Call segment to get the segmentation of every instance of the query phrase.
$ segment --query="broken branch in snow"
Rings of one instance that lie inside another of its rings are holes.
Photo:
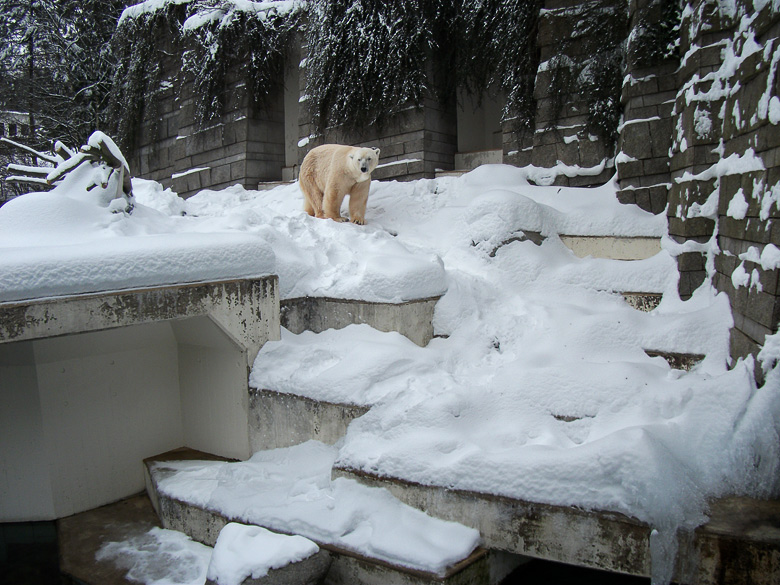
[[[30,147],[20,143],[16,142],[4,137],[0,137],[0,142],[4,142],[21,149],[51,163],[56,164],[59,162],[59,159],[49,154],[38,151]]]
[[[58,141],[54,145],[52,154],[39,152],[29,147],[4,138],[0,139],[32,154],[55,166],[33,166],[14,164],[7,165],[9,170],[17,173],[6,180],[51,186],[63,180],[65,176],[86,162],[90,163],[94,169],[92,182],[86,186],[86,190],[90,191],[99,186],[106,191],[113,178],[115,180],[116,190],[115,194],[108,194],[110,199],[124,199],[126,203],[125,211],[129,212],[133,209],[132,196],[132,180],[128,165],[123,155],[111,138],[101,132],[94,132],[86,143],[76,152]]]
[[[45,184],[52,185],[56,183],[69,173],[86,161],[104,166],[106,172],[102,173],[99,182],[101,187],[106,188],[113,174],[119,172],[118,191],[121,187],[121,193],[128,197],[132,195],[131,175],[127,163],[119,149],[109,137],[101,132],[95,132],[90,137],[87,144],[81,147],[80,151],[73,151],[58,141],[54,144],[54,154],[43,153],[25,145],[3,138],[1,140],[26,151],[56,166],[52,167],[43,167],[12,164],[8,166],[9,170],[23,174],[8,179],[19,181],[41,184],[41,179],[45,177]],[[86,188],[90,190],[97,186],[97,182]]]

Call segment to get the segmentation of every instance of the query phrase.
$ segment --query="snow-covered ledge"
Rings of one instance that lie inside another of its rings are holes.
[[[0,484],[0,521],[52,519],[83,511],[141,491],[145,485],[141,461],[148,456],[185,445],[235,459],[249,457],[247,372],[263,343],[280,338],[278,278],[270,277],[173,285],[0,303],[0,376],[4,382],[0,416],[0,460],[9,480]]]

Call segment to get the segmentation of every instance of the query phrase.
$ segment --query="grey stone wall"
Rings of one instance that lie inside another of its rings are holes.
[[[614,157],[614,147],[588,130],[588,106],[583,97],[574,89],[562,95],[556,95],[552,79],[552,59],[561,52],[562,43],[566,43],[564,59],[578,61],[586,56],[588,49],[580,26],[582,6],[591,5],[608,8],[617,4],[611,0],[546,0],[539,19],[537,42],[540,53],[540,64],[536,80],[534,95],[536,102],[535,131],[532,140],[519,141],[513,150],[517,152],[513,161],[521,164],[526,161],[537,167],[548,168],[555,166],[559,162],[572,167],[576,166],[586,169],[595,169]],[[614,173],[611,163],[600,172],[570,177],[559,175],[554,184],[574,186],[603,185]]]
[[[672,184],[668,211],[670,236],[681,243],[702,242],[702,250],[687,251],[678,257],[681,296],[688,296],[709,275],[715,287],[729,295],[735,323],[731,333],[731,356],[735,358],[757,353],[767,335],[777,332],[780,315],[780,291],[778,285],[778,269],[759,261],[767,246],[780,246],[780,208],[780,111],[778,69],[780,58],[780,17],[768,4],[758,13],[747,0],[738,0],[735,14],[723,14],[712,0],[698,0],[683,22],[682,47],[686,55],[677,78],[678,88],[673,116],[671,155]]]
[[[186,198],[203,189],[221,189],[238,183],[248,189],[256,189],[259,182],[281,180],[285,162],[284,99],[281,86],[272,94],[265,108],[253,108],[244,79],[235,72],[228,73],[224,94],[225,112],[218,118],[200,127],[195,112],[195,88],[191,77],[182,75],[181,51],[169,49],[163,63],[164,83],[157,102],[158,114],[156,119],[145,121],[141,126],[137,149],[130,156],[128,161],[134,175],[157,181]]]
[[[373,179],[408,181],[425,178],[435,178],[437,170],[453,170],[455,153],[457,149],[456,121],[454,104],[443,104],[431,97],[426,97],[419,108],[411,104],[393,115],[383,126],[364,128],[344,127],[328,128],[322,135],[317,134],[305,107],[301,108],[299,120],[301,136],[305,137],[299,144],[299,163],[311,149],[321,144],[333,143],[377,147],[381,150],[380,165],[372,174]],[[305,78],[302,74],[302,84]]]
[[[623,109],[623,119],[620,127],[615,164],[619,181],[618,199],[623,203],[636,205],[655,214],[663,212],[666,208],[671,186],[670,151],[673,122],[672,118],[677,92],[677,74],[680,59],[675,55],[652,66],[643,63],[630,44],[627,53],[627,69],[624,79],[621,97]],[[651,0],[631,0],[629,8],[631,29],[641,26],[642,12],[651,6]],[[663,18],[663,14],[654,13],[649,16],[656,20]]]

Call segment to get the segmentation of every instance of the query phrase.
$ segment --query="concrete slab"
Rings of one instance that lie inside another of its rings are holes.
[[[436,517],[461,523],[479,530],[486,547],[568,564],[645,577],[650,575],[649,526],[623,514],[528,502],[492,495],[417,484],[393,478],[384,478],[344,468],[334,468],[333,476],[357,479],[367,485],[386,488],[399,499]],[[780,584],[780,500],[762,501],[735,497],[717,500],[711,504],[710,521],[696,530],[688,539],[682,537],[676,573],[679,582],[712,585]]]
[[[363,301],[326,298],[303,297],[283,300],[280,304],[281,316],[281,324],[293,333],[298,334],[306,330],[319,333],[327,329],[340,329],[352,324],[367,324],[380,331],[389,332],[395,331],[401,333],[420,346],[425,346],[433,336],[432,322],[434,309],[439,297],[426,298],[402,303],[382,303]]]
[[[266,340],[279,338],[279,315],[278,276],[270,276],[259,278],[174,285],[0,303],[0,343],[17,342],[104,330],[163,321],[188,319],[199,316],[207,316],[212,319],[248,351],[248,361],[250,365]]]
[[[186,445],[239,459],[251,456],[248,426],[248,371],[264,342],[280,338],[277,276],[252,279],[186,284],[0,303],[0,377],[3,381],[3,406],[0,410],[0,454],[10,478],[0,491],[0,521],[13,522],[56,519],[101,506],[140,491],[144,486],[141,460],[151,454]]]
[[[367,412],[369,407],[316,401],[309,398],[268,390],[250,389],[249,410],[249,424],[250,446],[253,452],[291,446],[311,440],[317,440],[327,444],[334,444],[346,434],[347,428],[351,421]]]

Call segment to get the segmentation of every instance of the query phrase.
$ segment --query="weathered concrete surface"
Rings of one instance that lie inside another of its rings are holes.
[[[571,507],[534,503],[492,495],[418,484],[390,478],[383,478],[344,468],[334,468],[333,476],[357,479],[370,486],[386,488],[399,499],[436,517],[461,523],[479,530],[486,548],[503,550],[526,556],[632,575],[649,576],[651,567],[649,546],[650,526],[630,517],[613,512],[589,511]],[[676,573],[680,582],[708,585],[780,584],[780,501],[762,501],[733,497],[715,501],[711,505],[709,522],[695,530],[694,534],[679,549]]]
[[[506,558],[499,555],[495,559],[484,549],[478,549],[467,558],[449,568],[444,576],[411,569],[364,557],[358,554],[327,544],[317,542],[318,546],[331,554],[332,562],[325,583],[331,585],[494,585],[517,565],[517,561],[507,564]],[[163,527],[185,533],[193,539],[209,546],[214,546],[221,529],[230,522],[246,522],[239,518],[228,518],[215,511],[180,501],[159,493],[157,489],[157,480],[172,472],[163,465],[150,465],[154,463],[184,459],[214,458],[205,454],[184,449],[163,454],[145,461],[149,480],[149,495],[151,500],[157,502],[161,522]]]
[[[421,299],[398,304],[325,298],[304,297],[284,300],[280,303],[281,313],[281,324],[293,333],[298,334],[305,330],[316,332],[321,332],[327,329],[340,329],[352,324],[367,324],[378,330],[386,332],[396,331],[404,335],[418,345],[425,346],[433,336],[432,319],[435,305],[440,297]]]
[[[597,258],[603,258],[619,260],[638,260],[650,258],[661,251],[660,238],[652,237],[629,237],[561,235],[560,238],[565,245],[574,252],[575,256],[582,257],[591,256]]]
[[[207,315],[247,350],[250,364],[265,341],[279,339],[279,313],[278,276],[260,278],[210,282],[68,296],[18,302],[0,303],[0,343],[31,340],[164,321]]]
[[[8,480],[0,484],[0,521],[54,520],[100,506],[141,491],[145,485],[140,461],[148,455],[184,445],[230,457],[250,457],[248,371],[263,343],[280,337],[277,277],[248,280],[233,280],[0,303],[0,376],[4,398],[0,416],[0,455]]]
[[[693,553],[699,560],[696,585],[775,585],[780,582],[780,501],[761,501],[735,497],[718,501],[710,510],[710,521],[696,532]]]
[[[552,506],[485,494],[421,485],[394,479],[382,478],[344,468],[333,468],[333,476],[353,478],[372,486],[384,487],[402,501],[435,517],[458,522],[479,530],[486,548],[502,550],[531,557],[631,574],[649,575],[648,527],[629,517],[615,513],[593,514],[577,508]]]
[[[278,569],[270,569],[267,575],[256,579],[249,577],[244,580],[241,585],[316,585],[322,583],[328,573],[332,560],[330,553],[321,548],[318,552],[307,558],[287,565]],[[207,578],[206,585],[220,585],[216,582]]]
[[[249,424],[250,446],[253,452],[296,445],[313,439],[329,444],[333,444],[346,434],[347,428],[351,421],[366,413],[369,408],[362,406],[321,402],[309,398],[268,390],[250,389],[249,410]]]

